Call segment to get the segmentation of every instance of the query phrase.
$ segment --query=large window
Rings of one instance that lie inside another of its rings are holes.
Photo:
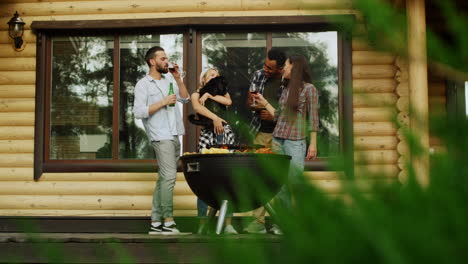
[[[152,149],[140,120],[134,119],[133,110],[134,89],[137,81],[149,72],[143,56],[150,47],[158,45],[164,48],[170,60],[176,62],[187,73],[184,81],[190,92],[198,88],[199,74],[209,67],[216,67],[227,80],[233,104],[230,108],[230,122],[236,131],[239,143],[244,140],[242,131],[249,122],[252,112],[245,105],[249,83],[254,72],[262,68],[267,51],[273,47],[281,48],[288,54],[302,54],[308,59],[314,85],[318,88],[320,101],[320,130],[318,136],[318,154],[322,161],[343,151],[346,145],[352,147],[352,131],[344,133],[346,125],[344,121],[352,119],[352,99],[346,96],[342,89],[351,81],[350,42],[338,28],[326,23],[309,25],[285,26],[278,25],[279,18],[267,18],[275,21],[274,29],[266,25],[250,26],[250,19],[236,21],[243,25],[234,27],[222,26],[211,27],[192,25],[178,25],[173,27],[159,28],[156,21],[152,29],[130,30],[124,28],[105,31],[85,31],[86,23],[82,21],[79,25],[79,30],[65,30],[54,32],[40,29],[49,27],[50,23],[36,23],[39,32],[44,32],[39,37],[37,105],[43,105],[44,112],[37,112],[36,134],[38,143],[36,150],[35,177],[43,171],[153,171],[156,163]],[[186,134],[180,141],[184,144],[182,151],[195,151],[198,128],[185,120]],[[177,104],[184,116],[193,111],[191,104]],[[139,22],[129,23],[128,28],[138,28]]]
[[[144,58],[146,51],[153,46],[158,45],[163,47],[168,51],[170,60],[176,62],[183,68],[183,38],[181,34],[142,35],[101,36],[85,37],[72,36],[51,38],[51,54],[50,107],[50,114],[49,131],[50,143],[47,153],[50,160],[83,160],[154,159],[154,154],[143,127],[142,121],[135,118],[132,111],[133,107],[133,95],[135,84],[149,72]],[[118,93],[118,100],[113,96]],[[118,137],[114,132],[118,130]]]
[[[210,67],[215,67],[219,69],[221,74],[229,81],[229,89],[233,102],[230,110],[231,116],[231,123],[240,138],[242,136],[243,126],[250,118],[252,113],[245,104],[249,84],[254,71],[262,69],[267,49],[274,47],[283,49],[286,54],[302,54],[308,59],[313,81],[319,92],[320,107],[319,111],[320,123],[320,129],[317,140],[318,144],[318,156],[322,158],[337,155],[339,151],[339,133],[340,129],[339,116],[338,57],[338,34],[335,30],[328,32],[265,32],[227,33],[202,33],[202,63],[201,67],[203,70]],[[271,39],[272,44],[268,45],[267,39]]]

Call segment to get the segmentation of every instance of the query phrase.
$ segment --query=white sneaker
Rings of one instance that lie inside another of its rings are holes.
[[[257,222],[259,221],[254,220],[245,228],[244,229],[245,232],[253,234],[266,234],[267,232],[265,228],[264,224]]]
[[[275,235],[283,235],[283,233],[281,229],[275,224],[274,223],[269,231],[271,233]]]
[[[169,226],[164,226],[166,225],[162,224],[162,232],[160,232],[164,235],[173,235],[180,234],[180,231],[177,229],[176,224],[173,224]]]
[[[238,234],[238,233],[232,225],[226,225],[224,229],[223,234],[229,235],[233,235]]]

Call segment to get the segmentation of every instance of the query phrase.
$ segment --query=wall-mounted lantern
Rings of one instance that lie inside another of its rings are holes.
[[[20,51],[24,49],[24,42],[22,38],[24,31],[24,27],[25,23],[19,16],[18,12],[17,11],[7,24],[9,25],[9,29],[8,31],[9,35],[14,41],[14,47],[16,51]]]

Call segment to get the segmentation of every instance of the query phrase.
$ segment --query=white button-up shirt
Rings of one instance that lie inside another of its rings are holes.
[[[149,106],[164,99],[168,95],[170,83],[172,82],[174,91],[177,97],[177,101],[183,103],[188,103],[191,97],[183,98],[180,97],[179,88],[172,74],[168,73],[166,74],[162,74],[161,80],[156,80],[148,75],[139,80],[135,87],[134,102],[133,113],[137,119],[142,119],[145,129],[150,141],[172,140],[174,136],[184,135],[185,132],[181,113],[178,106],[173,107],[167,106],[161,108],[150,116],[149,113]]]

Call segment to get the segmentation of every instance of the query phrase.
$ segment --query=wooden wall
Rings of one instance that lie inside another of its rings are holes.
[[[38,182],[33,182],[34,108],[35,84],[35,36],[29,29],[32,21],[65,20],[123,19],[200,16],[252,16],[349,14],[354,12],[350,7],[350,1],[322,0],[292,0],[288,1],[274,0],[217,0],[195,1],[184,0],[173,2],[169,1],[117,0],[89,0],[85,1],[59,0],[8,0],[0,3],[0,215],[104,216],[146,216],[150,214],[152,192],[156,178],[155,173],[45,173]],[[363,169],[376,172],[374,180],[395,180],[400,172],[397,130],[391,119],[391,114],[398,112],[397,105],[400,98],[396,91],[399,84],[396,76],[398,68],[394,55],[375,52],[359,41],[353,41],[354,138],[355,144],[356,176],[360,176]],[[175,215],[196,215],[196,199],[181,174],[179,173],[175,190]],[[8,35],[6,23],[17,9],[26,24],[25,39],[27,43],[24,52],[14,52]],[[344,181],[337,172],[306,172],[308,179],[329,193],[340,195]],[[365,189],[370,180],[359,179],[358,183]]]

